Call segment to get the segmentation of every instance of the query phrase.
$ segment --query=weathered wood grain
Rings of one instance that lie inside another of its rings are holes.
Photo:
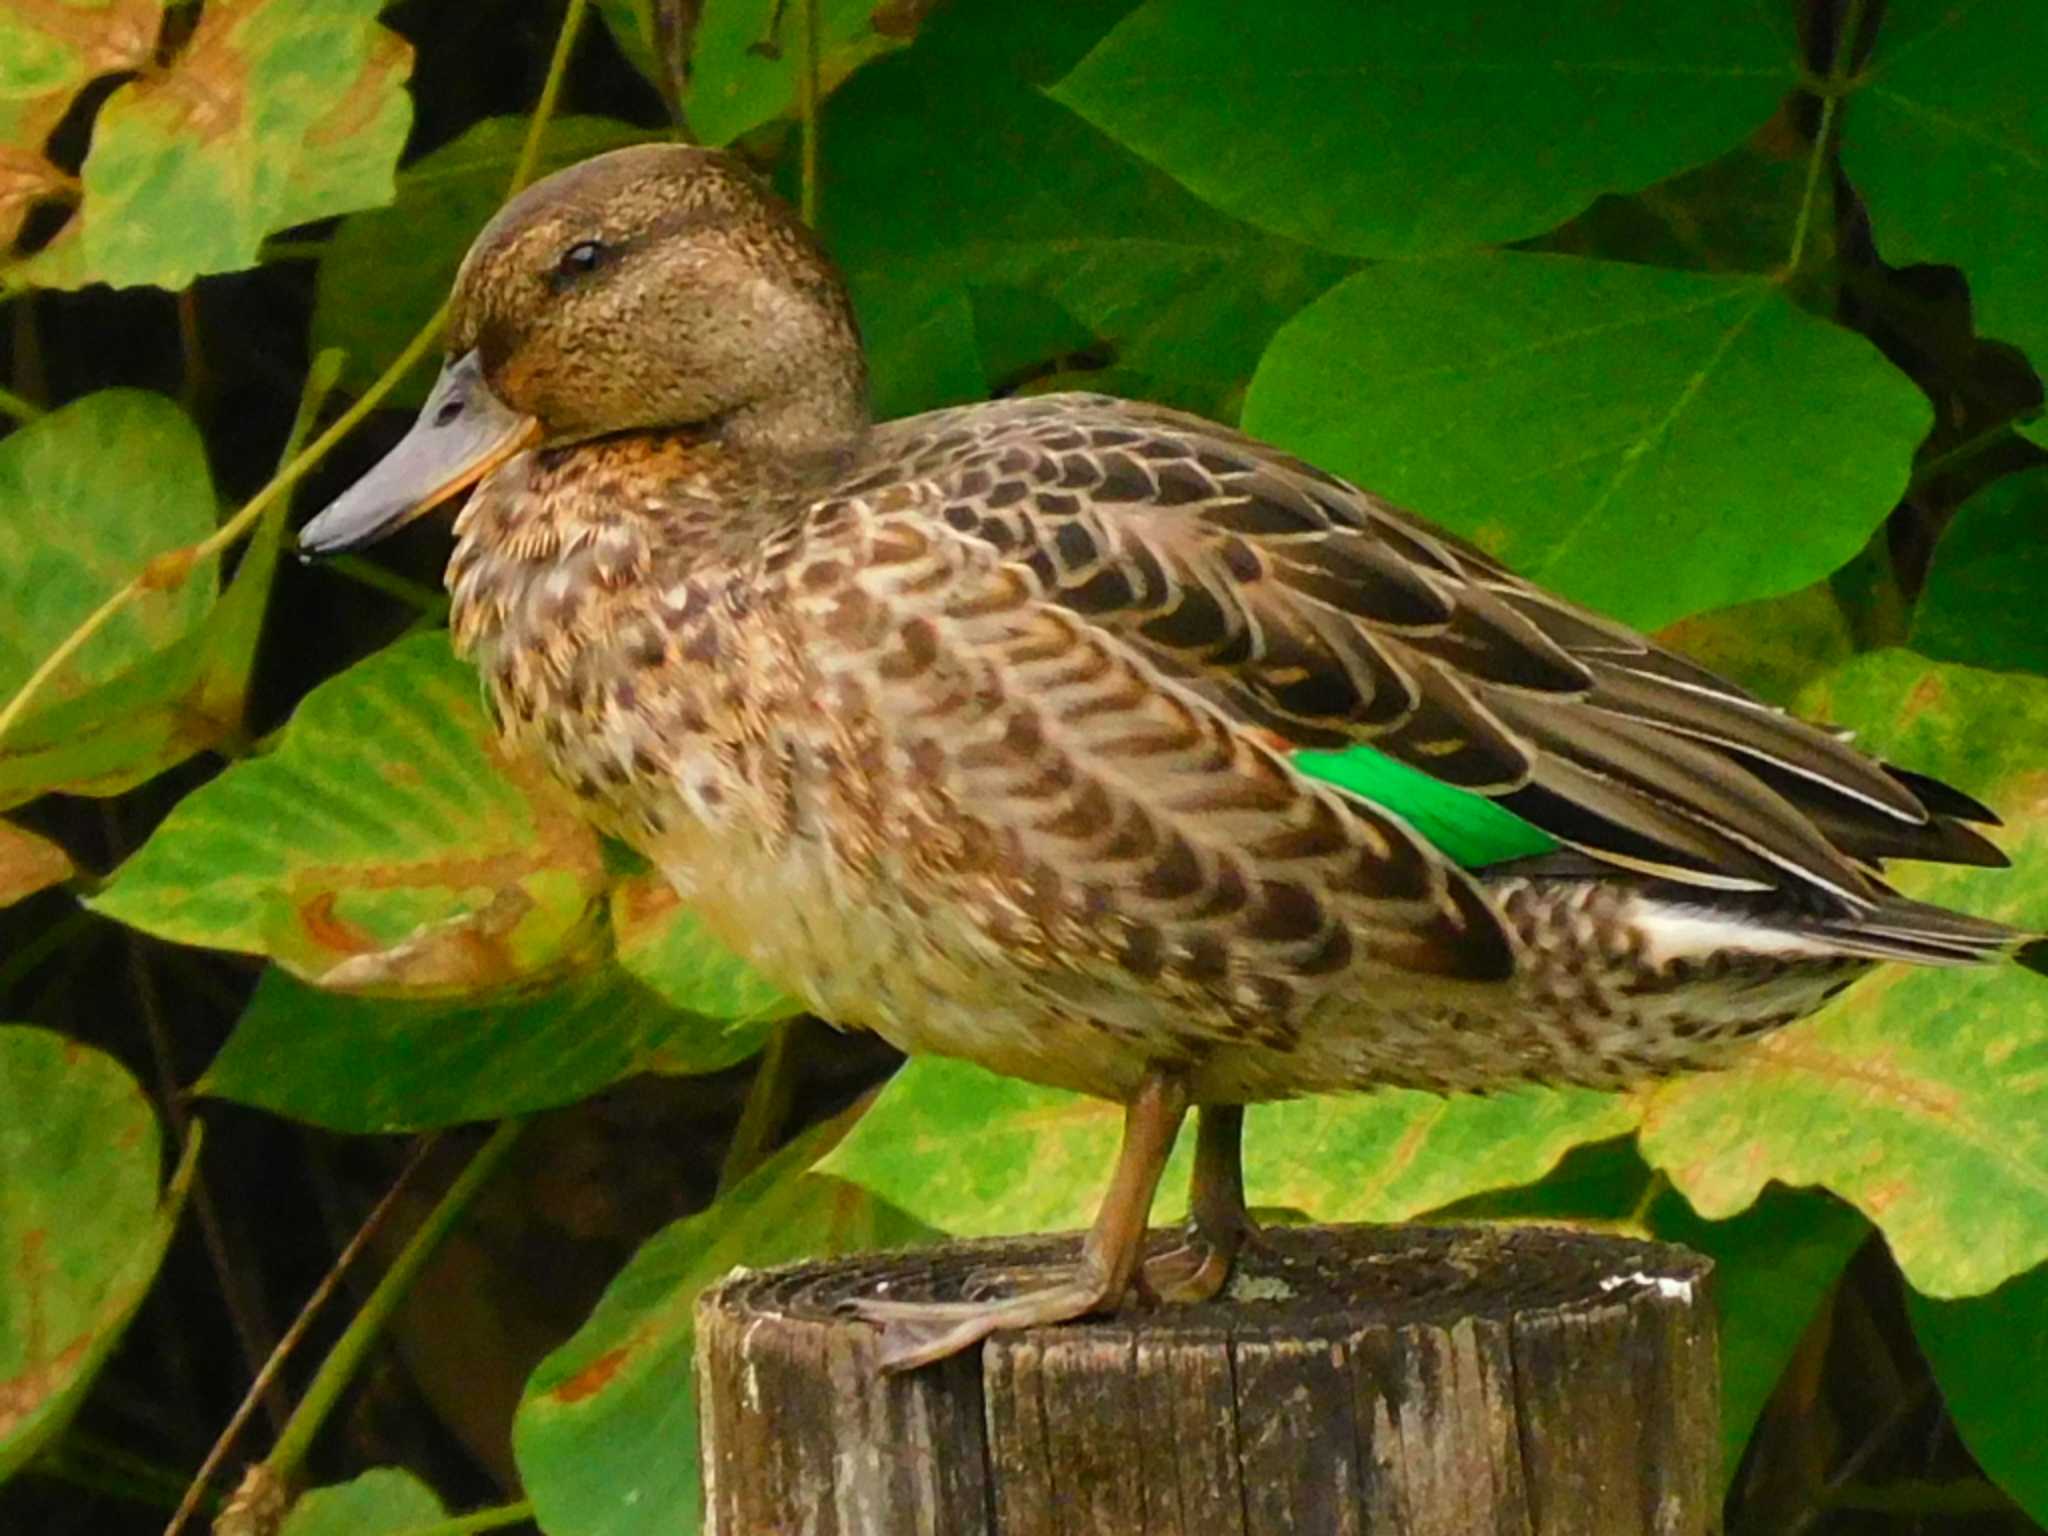
[[[835,1310],[851,1295],[950,1299],[993,1271],[1007,1278],[1072,1255],[1072,1239],[1005,1240],[733,1275],[700,1301],[698,1366],[708,1530],[720,1536],[1445,1536],[1698,1536],[1718,1530],[1718,1379],[1707,1261],[1669,1246],[1557,1230],[1350,1227],[1278,1229],[1242,1261],[1227,1298],[1013,1335],[924,1371],[886,1377],[875,1367],[873,1330]]]

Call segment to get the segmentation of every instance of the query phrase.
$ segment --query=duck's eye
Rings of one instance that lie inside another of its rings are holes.
[[[556,264],[556,276],[563,280],[573,280],[587,275],[604,265],[613,253],[605,244],[595,240],[582,240],[571,245],[562,254]]]

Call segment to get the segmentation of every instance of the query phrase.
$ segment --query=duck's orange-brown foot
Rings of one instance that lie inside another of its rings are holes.
[[[1188,1304],[1209,1300],[1221,1292],[1243,1247],[1257,1244],[1259,1233],[1245,1203],[1241,1163],[1243,1107],[1235,1105],[1203,1105],[1198,1114],[1197,1149],[1190,1189],[1190,1214],[1184,1243],[1150,1259],[1141,1267],[1140,1290],[1149,1298],[1162,1303]]]
[[[1177,1075],[1162,1070],[1150,1073],[1126,1108],[1123,1140],[1110,1184],[1074,1269],[1052,1283],[999,1299],[952,1302],[917,1302],[856,1298],[843,1303],[845,1310],[882,1328],[880,1363],[886,1371],[910,1370],[948,1357],[997,1332],[1059,1323],[1118,1305],[1133,1284],[1156,1186],[1188,1108],[1186,1086]]]
[[[882,1328],[879,1359],[884,1371],[909,1370],[944,1359],[997,1332],[1055,1324],[1116,1307],[1129,1283],[1115,1284],[1115,1277],[1084,1261],[1065,1279],[998,1300],[949,1303],[925,1303],[859,1299],[846,1303],[847,1311]]]

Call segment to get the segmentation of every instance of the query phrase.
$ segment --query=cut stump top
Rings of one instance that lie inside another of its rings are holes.
[[[1077,1254],[1076,1238],[998,1240],[736,1273],[700,1300],[698,1367],[708,1531],[843,1536],[1262,1536],[1310,1532],[1546,1536],[1703,1536],[1718,1528],[1718,1392],[1707,1260],[1674,1246],[1555,1228],[1279,1227],[1243,1256],[1225,1296],[1199,1305],[1152,1308],[992,1338],[977,1350],[905,1376],[878,1372],[875,1330],[838,1310],[852,1296],[945,1300],[1022,1283]]]

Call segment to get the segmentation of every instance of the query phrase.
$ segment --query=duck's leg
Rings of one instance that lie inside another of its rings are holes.
[[[1153,1196],[1188,1109],[1186,1084],[1178,1074],[1159,1070],[1149,1073],[1125,1110],[1123,1137],[1114,1173],[1074,1269],[1057,1282],[1009,1297],[976,1302],[922,1303],[858,1299],[845,1303],[848,1311],[882,1326],[881,1360],[884,1370],[908,1370],[950,1356],[995,1332],[1057,1323],[1117,1306],[1129,1289],[1138,1266]]]
[[[1153,1297],[1163,1302],[1189,1303],[1211,1299],[1224,1287],[1241,1247],[1257,1238],[1257,1228],[1246,1207],[1241,1157],[1244,1110],[1242,1105],[1211,1104],[1200,1106],[1197,1118],[1197,1150],[1191,1178],[1187,1238],[1183,1245],[1153,1258],[1142,1267],[1141,1284]]]

